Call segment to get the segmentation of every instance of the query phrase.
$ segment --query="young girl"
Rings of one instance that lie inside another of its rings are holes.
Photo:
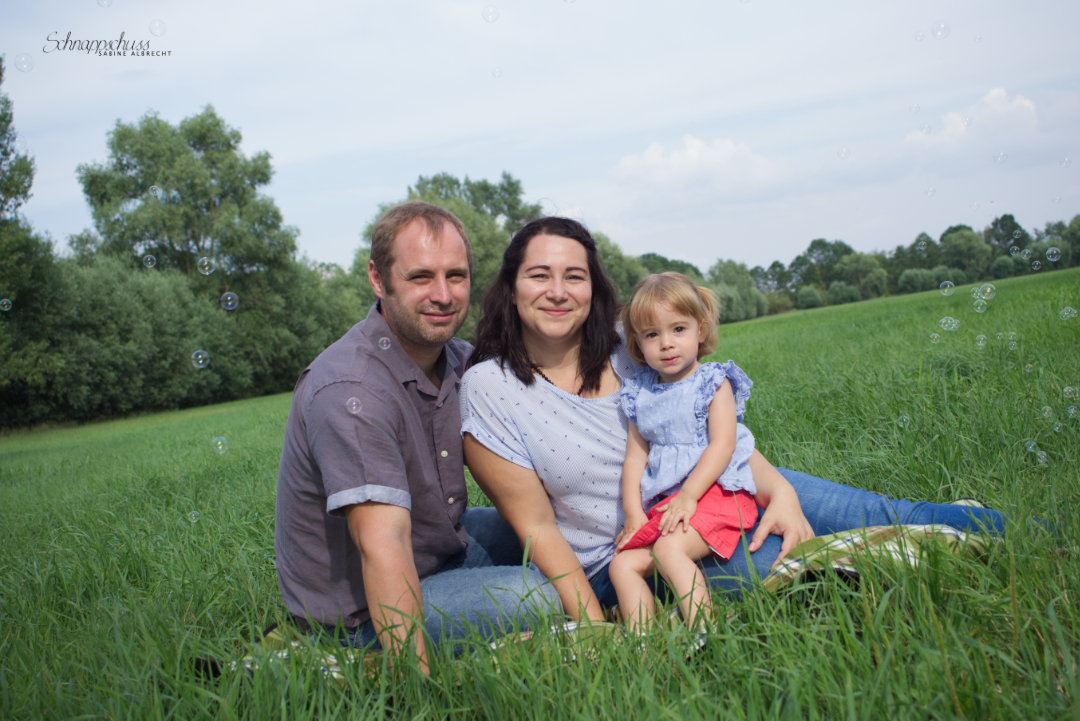
[[[621,314],[629,353],[638,364],[648,364],[621,390],[623,409],[630,422],[622,480],[625,527],[616,539],[617,551],[609,569],[623,618],[630,629],[646,624],[655,612],[654,599],[645,581],[655,570],[675,589],[685,620],[694,628],[701,615],[708,616],[709,587],[696,562],[710,553],[728,559],[738,545],[743,530],[751,529],[757,518],[756,491],[748,461],[754,449],[754,437],[741,422],[752,381],[733,363],[699,363],[718,346],[718,305],[713,291],[697,287],[683,274],[667,272],[642,279]]]

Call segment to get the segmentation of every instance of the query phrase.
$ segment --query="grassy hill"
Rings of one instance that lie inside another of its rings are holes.
[[[1077,453],[1080,418],[1069,417],[1066,387],[1080,388],[1080,319],[1060,320],[1061,307],[1080,307],[1080,269],[1001,281],[986,313],[975,313],[965,286],[948,298],[934,292],[780,315],[722,327],[717,360],[734,359],[756,382],[746,418],[762,450],[774,463],[892,495],[940,502],[973,495],[1018,518],[1035,515],[1052,520],[1059,537],[1048,539],[1019,522],[983,562],[932,557],[918,569],[868,569],[860,584],[830,578],[776,597],[757,591],[740,600],[721,599],[723,620],[705,649],[688,660],[668,649],[677,632],[657,630],[642,653],[635,644],[613,642],[571,659],[554,651],[547,639],[506,651],[497,665],[488,652],[436,660],[430,680],[406,670],[351,674],[352,688],[345,692],[299,661],[247,677],[237,672],[205,684],[189,668],[196,653],[235,659],[282,611],[273,564],[273,519],[276,470],[290,397],[285,395],[66,429],[11,433],[0,438],[0,712],[4,718],[350,718],[391,715],[466,718],[794,717],[851,718],[1076,718],[1080,655],[1080,490]],[[937,324],[944,315],[960,320],[959,330],[946,333]],[[214,436],[227,436],[229,449],[219,456],[210,446]],[[1031,440],[1047,454],[1045,465],[1024,446]],[[1016,351],[994,334],[1016,332]]]

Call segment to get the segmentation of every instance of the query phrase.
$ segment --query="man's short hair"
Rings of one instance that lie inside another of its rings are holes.
[[[457,231],[465,242],[470,278],[473,271],[473,257],[471,245],[462,222],[448,210],[424,201],[406,201],[385,210],[376,223],[372,232],[370,257],[383,281],[384,287],[390,290],[390,281],[389,270],[394,261],[394,241],[398,233],[419,217],[423,221],[432,235],[436,236],[442,231],[444,223],[449,222]]]

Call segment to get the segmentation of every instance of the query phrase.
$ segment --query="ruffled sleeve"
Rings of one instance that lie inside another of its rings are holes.
[[[708,418],[709,405],[715,396],[717,389],[723,384],[724,380],[728,380],[733,391],[736,407],[737,421],[742,422],[745,412],[745,403],[749,399],[752,382],[744,372],[730,360],[724,364],[712,362],[703,364],[696,373],[700,378],[697,387],[697,394],[695,398],[695,415],[700,422]]]
[[[644,368],[631,377],[623,379],[623,386],[620,392],[621,405],[624,413],[630,422],[638,425],[636,402],[641,390],[649,384],[649,368]]]

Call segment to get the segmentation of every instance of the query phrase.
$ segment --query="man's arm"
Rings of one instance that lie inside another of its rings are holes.
[[[368,501],[343,508],[351,534],[361,556],[363,580],[370,613],[382,647],[388,651],[399,651],[406,640],[412,635],[421,670],[427,673],[428,667],[423,632],[423,601],[411,543],[411,518],[409,510],[399,506]]]

